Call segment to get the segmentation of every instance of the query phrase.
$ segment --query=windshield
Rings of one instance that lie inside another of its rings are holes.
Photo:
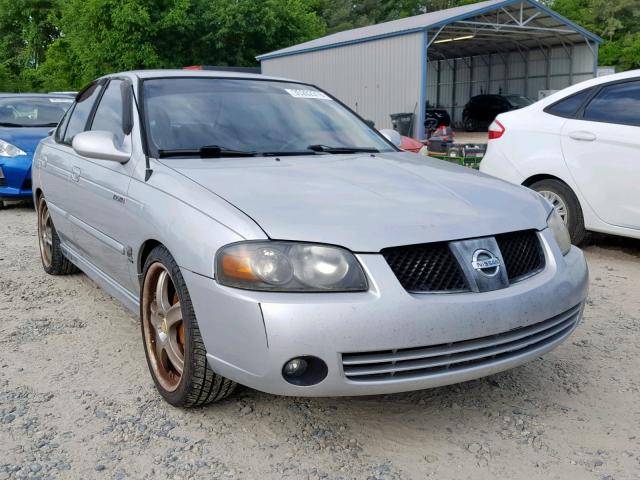
[[[285,82],[244,79],[198,78],[163,78],[143,81],[143,94],[149,143],[154,156],[189,156],[206,147],[206,152],[236,154],[309,154],[348,153],[352,151],[395,151],[380,135],[345,108],[322,92],[310,86]],[[192,152],[181,155],[181,150]]]
[[[513,107],[522,108],[532,104],[533,102],[528,98],[523,96],[513,95],[510,95],[505,97],[508,101]]]
[[[0,126],[27,127],[51,127],[56,126],[67,109],[73,102],[73,98],[51,97],[12,97],[0,98]]]

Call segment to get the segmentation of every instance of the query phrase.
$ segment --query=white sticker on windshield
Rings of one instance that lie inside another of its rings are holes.
[[[296,98],[307,98],[325,100],[332,100],[329,96],[322,92],[314,90],[304,89],[285,89],[290,95]]]
[[[64,98],[49,98],[49,101],[52,103],[72,103],[73,101],[72,97],[68,99]]]

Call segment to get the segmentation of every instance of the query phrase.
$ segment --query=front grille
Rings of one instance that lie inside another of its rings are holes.
[[[2,168],[0,168],[0,187],[4,187],[7,186],[7,182],[4,176],[4,174]]]
[[[435,243],[398,247],[383,249],[381,252],[403,287],[409,292],[439,292],[468,291],[467,284],[456,260],[449,248],[448,242]]]
[[[529,326],[490,336],[465,341],[422,347],[380,351],[342,354],[342,362],[345,376],[350,380],[358,382],[387,381],[400,378],[413,379],[422,379],[447,373],[453,374],[466,368],[489,366],[494,363],[505,360],[537,350],[562,340],[572,332],[580,318],[581,304],[568,311],[545,321]]]
[[[542,270],[545,264],[544,255],[536,232],[531,230],[496,235],[495,239],[500,249],[505,265],[510,283],[513,283],[532,275]]]
[[[456,258],[449,247],[448,241],[388,248],[381,250],[382,254],[401,284],[407,291],[415,293],[437,293],[466,292],[470,291],[469,284]],[[496,235],[495,239],[501,252],[510,283],[515,283],[539,272],[545,267],[545,259],[543,250],[535,230],[527,230]]]

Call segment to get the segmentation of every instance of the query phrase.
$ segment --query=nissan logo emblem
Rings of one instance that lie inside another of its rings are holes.
[[[474,252],[472,260],[472,267],[481,274],[487,277],[495,277],[499,273],[500,267],[500,260],[490,251],[483,249],[479,249]]]

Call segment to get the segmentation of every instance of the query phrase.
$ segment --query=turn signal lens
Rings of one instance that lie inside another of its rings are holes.
[[[563,256],[570,252],[571,246],[571,239],[567,227],[560,216],[554,208],[548,218],[547,223],[549,229],[551,230]]]
[[[366,291],[368,286],[365,274],[359,262],[351,252],[339,247],[301,243],[270,241],[251,241],[232,244],[222,248],[216,255],[216,280],[223,285],[252,290],[310,292],[345,291]]]
[[[247,257],[232,255],[225,255],[222,259],[222,270],[224,275],[229,278],[234,278],[239,280],[252,281],[257,280],[257,276],[253,273],[250,263],[250,259]]]

